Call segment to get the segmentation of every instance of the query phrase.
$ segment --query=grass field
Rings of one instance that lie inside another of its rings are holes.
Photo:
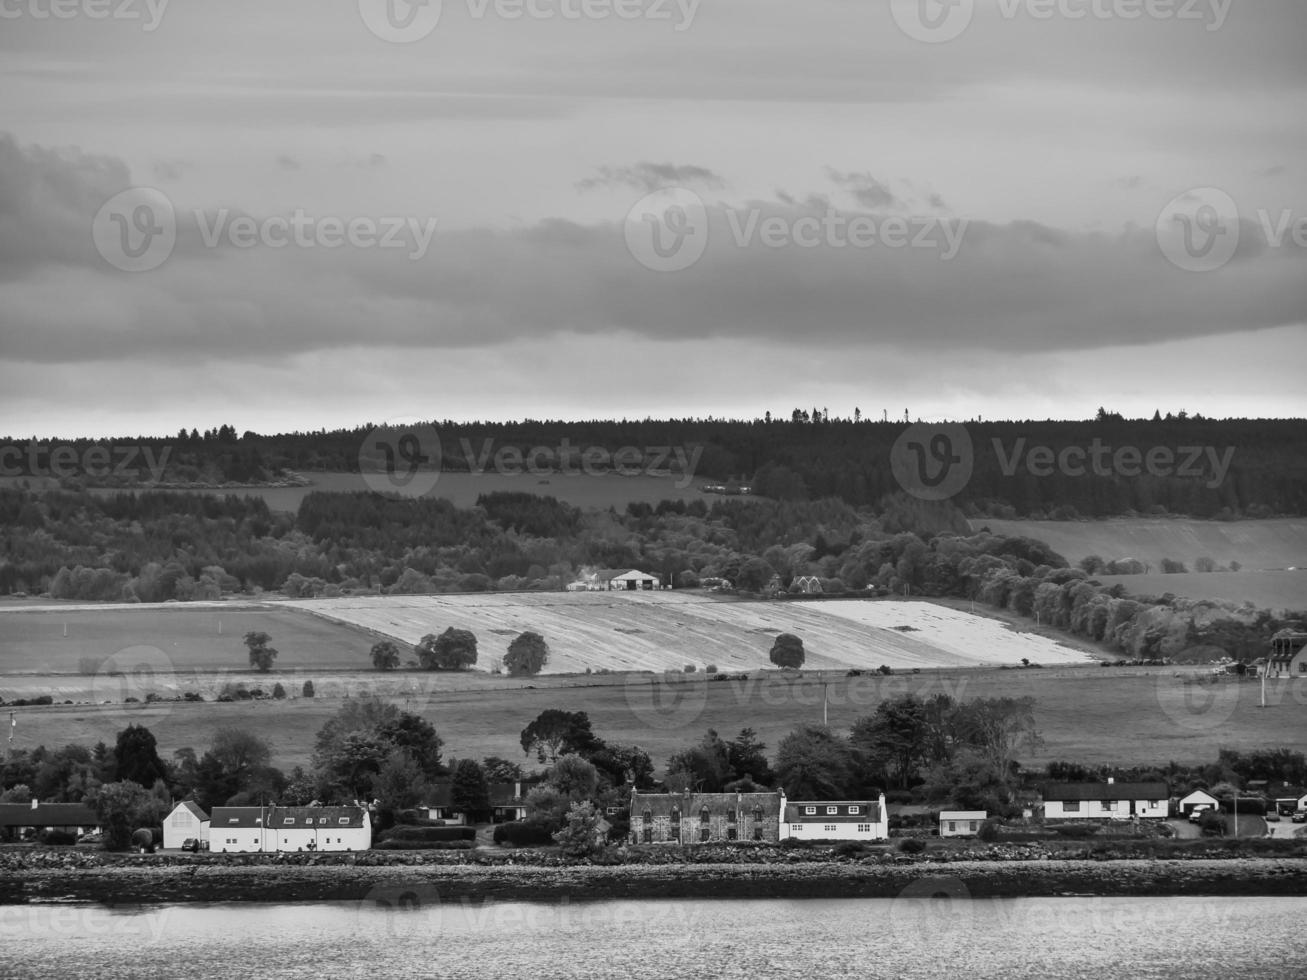
[[[724,671],[767,667],[774,636],[785,631],[803,638],[807,655],[805,666],[815,669],[875,668],[883,664],[899,669],[1018,664],[1024,657],[1043,664],[1084,663],[1089,657],[1081,649],[1013,629],[1002,622],[930,603],[887,600],[742,601],[680,591],[662,592],[473,594],[428,596],[353,597],[295,601],[287,605],[413,643],[448,626],[471,629],[478,635],[483,667],[502,657],[510,641],[524,629],[542,633],[551,649],[548,673],[578,673],[589,670],[679,670],[689,663],[698,671],[713,665]]]
[[[419,495],[445,498],[460,507],[472,507],[481,494],[502,491],[526,492],[549,496],[582,508],[624,508],[630,502],[658,503],[663,500],[690,500],[704,498],[709,503],[720,498],[704,495],[698,488],[712,480],[694,479],[686,486],[677,486],[685,482],[681,476],[623,475],[551,474],[542,476],[526,473],[517,474],[444,472],[429,490],[424,489]],[[305,496],[315,490],[334,492],[360,492],[379,489],[410,496],[412,491],[400,486],[372,486],[361,474],[336,472],[303,472],[312,485],[301,487],[259,487],[212,490],[182,490],[188,493],[230,493],[263,498],[273,510],[296,512]],[[118,491],[94,489],[93,493],[112,493]]]
[[[837,673],[784,678],[774,672],[754,674],[749,681],[712,681],[692,676],[669,684],[642,674],[595,678],[540,678],[529,683],[507,678],[480,677],[477,689],[428,689],[399,703],[431,720],[446,741],[446,756],[473,757],[495,754],[534,765],[517,744],[521,729],[546,707],[587,711],[597,733],[610,742],[642,745],[661,767],[670,753],[696,740],[709,726],[728,736],[747,726],[758,730],[772,755],[780,739],[798,724],[822,721],[824,680],[829,682],[827,711],[831,726],[845,730],[883,698],[913,692],[927,696],[942,692],[959,697],[1034,696],[1044,747],[1022,757],[1030,765],[1060,759],[1123,764],[1212,761],[1222,746],[1244,749],[1281,745],[1300,748],[1307,740],[1307,683],[1285,679],[1268,685],[1268,708],[1259,708],[1259,684],[1231,678],[1213,686],[1191,687],[1169,671],[1109,668],[1067,668],[1058,670],[977,670],[850,678]],[[135,721],[152,729],[164,756],[185,745],[203,750],[218,727],[235,725],[265,737],[276,750],[275,764],[284,768],[307,762],[316,730],[342,703],[337,697],[283,701],[148,705],[63,706],[16,709],[15,747],[113,741],[118,730]],[[359,674],[354,693],[367,691],[373,678]],[[286,684],[297,691],[299,675]]]
[[[1134,575],[1098,576],[1099,580],[1109,585],[1120,583],[1133,595],[1162,595],[1168,592],[1194,599],[1205,599],[1239,603],[1252,602],[1256,607],[1278,611],[1307,609],[1307,569],[1292,571],[1255,571]]]
[[[1191,570],[1196,559],[1207,556],[1223,567],[1236,560],[1248,571],[1307,566],[1307,520],[1299,519],[1223,522],[1176,519],[1112,519],[1096,521],[1035,521],[980,518],[971,521],[973,529],[987,527],[996,534],[1023,536],[1041,540],[1072,563],[1094,554],[1106,560],[1137,559],[1158,568],[1163,557],[1184,562]]]

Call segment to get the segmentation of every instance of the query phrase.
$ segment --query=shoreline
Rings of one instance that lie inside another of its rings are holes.
[[[763,865],[733,864],[585,865],[550,867],[519,865],[172,865],[168,866],[124,865],[71,869],[26,868],[21,874],[0,873],[0,905],[89,902],[113,906],[205,902],[368,902],[406,892],[443,902],[529,901],[533,902],[705,898],[877,898],[946,896],[954,898],[1093,896],[1307,896],[1307,859],[1297,858],[1172,859],[987,861],[837,862]]]

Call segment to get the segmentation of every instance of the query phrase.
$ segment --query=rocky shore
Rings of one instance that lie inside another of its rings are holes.
[[[75,868],[53,862],[0,860],[0,904],[82,901],[119,905],[212,901],[315,902],[336,901],[402,903],[513,901],[587,901],[607,899],[712,898],[990,897],[1093,896],[1297,896],[1307,894],[1307,860],[1291,857],[1167,860],[1088,860],[1078,859],[907,861],[870,858],[854,861],[816,860],[800,862],[588,865],[461,864],[444,862],[372,863],[366,855],[340,855],[360,860],[269,863],[201,862],[184,859],[153,861],[108,861]]]

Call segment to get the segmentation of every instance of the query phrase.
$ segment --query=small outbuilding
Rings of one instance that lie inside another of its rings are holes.
[[[987,817],[987,811],[941,811],[939,818],[939,837],[972,837],[976,836]]]
[[[189,800],[178,803],[164,819],[162,845],[164,849],[180,849],[186,840],[191,839],[208,843],[211,824],[209,815],[194,801]]]
[[[1188,817],[1193,810],[1200,806],[1216,809],[1219,801],[1212,795],[1201,789],[1196,789],[1179,800],[1177,806],[1179,815]]]

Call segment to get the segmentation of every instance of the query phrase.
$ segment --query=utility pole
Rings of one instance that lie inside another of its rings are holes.
[[[823,727],[828,726],[828,683],[823,683]]]

